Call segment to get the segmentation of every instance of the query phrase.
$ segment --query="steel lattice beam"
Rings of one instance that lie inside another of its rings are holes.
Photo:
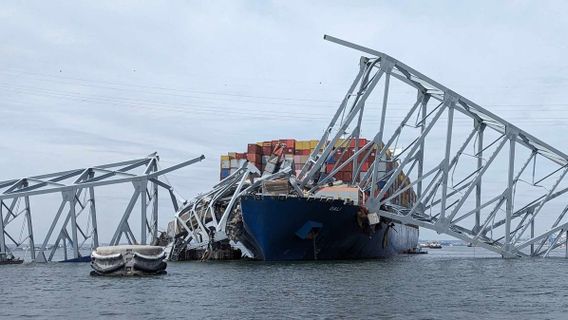
[[[365,127],[367,133],[376,132],[373,141],[358,150],[341,165],[336,165],[336,172],[348,163],[353,163],[356,169],[358,159],[368,150],[376,150],[377,155],[373,165],[363,177],[355,175],[352,181],[368,194],[367,207],[376,214],[450,235],[498,253],[505,257],[515,257],[531,255],[549,256],[550,251],[564,243],[564,235],[568,230],[568,177],[568,155],[394,58],[381,52],[326,35],[326,40],[357,50],[369,55],[361,57],[359,71],[316,148],[312,153],[298,177],[301,185],[316,190],[330,180],[333,173],[322,179],[319,174],[326,161],[337,152],[336,145],[340,138],[358,141],[363,125],[368,124],[370,101],[375,87],[382,86],[380,110],[373,113],[380,115],[379,124]],[[394,96],[401,98],[410,88],[413,93],[406,101],[413,101],[402,114],[402,121],[392,115]],[[402,193],[415,187],[416,200],[408,206],[402,207],[393,203]],[[379,166],[389,160],[384,155],[394,153],[395,167],[385,174]],[[410,183],[399,184],[401,175],[410,177]],[[401,142],[405,145],[400,153],[393,149]],[[527,169],[532,164],[532,171]]]
[[[157,227],[158,213],[158,186],[167,189],[170,194],[175,211],[179,206],[177,197],[172,186],[159,179],[165,174],[203,160],[204,155],[164,169],[158,169],[159,157],[155,152],[143,158],[35,176],[0,181],[0,254],[4,255],[9,251],[5,239],[11,240],[18,248],[27,240],[30,250],[30,260],[41,262],[51,261],[58,247],[63,244],[65,259],[68,259],[67,244],[71,244],[73,259],[81,258],[80,250],[83,244],[90,239],[96,248],[99,244],[99,229],[95,201],[95,189],[99,187],[118,184],[132,184],[135,190],[110,243],[118,244],[124,235],[129,243],[147,243],[147,234],[150,234],[152,241],[156,240],[158,233]],[[60,193],[62,200],[37,253],[32,220],[32,215],[45,214],[39,207],[32,212],[30,203],[35,196]],[[8,232],[7,226],[17,220],[20,215],[24,216],[24,222],[27,226],[25,238],[19,242]],[[141,219],[140,240],[136,240],[128,222],[136,202],[140,202]],[[83,214],[87,214],[88,228],[77,220]],[[148,219],[146,208],[152,206],[150,219]],[[53,237],[58,225],[60,231]],[[24,205],[22,209],[18,208],[22,201]]]

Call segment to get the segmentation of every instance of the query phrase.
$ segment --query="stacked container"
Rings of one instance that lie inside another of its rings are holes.
[[[278,157],[293,160],[297,175],[307,162],[310,155],[318,145],[318,140],[297,141],[293,139],[281,139],[248,144],[246,153],[239,153],[231,152],[226,155],[221,156],[221,167],[220,178],[223,179],[241,167],[245,161],[255,165],[259,170],[264,171],[271,158]],[[344,163],[358,150],[367,144],[370,140],[360,138],[356,147],[356,141],[352,139],[348,145],[345,139],[339,139],[335,144],[334,150],[327,160],[322,170],[322,176],[327,175]],[[411,187],[394,199],[393,203],[409,207],[416,201],[416,195]],[[353,163],[349,162],[340,170],[333,175],[335,179],[349,183],[353,182]],[[358,161],[358,165],[362,166],[359,174],[361,178],[365,175],[374,161],[377,153],[377,149],[375,145],[366,161],[362,163],[365,152],[360,155]],[[379,180],[382,176],[396,167],[396,163],[389,161],[392,157],[392,153],[388,149],[386,154],[379,163]],[[386,198],[397,190],[411,184],[408,178],[401,172],[390,189],[386,194]],[[379,181],[379,189],[384,186],[385,181]]]

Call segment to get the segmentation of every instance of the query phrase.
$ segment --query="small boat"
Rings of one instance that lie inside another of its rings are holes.
[[[442,245],[437,241],[433,241],[428,243],[427,247],[431,249],[441,249],[442,247]]]
[[[121,276],[144,275],[154,275],[165,274],[166,265],[164,247],[144,245],[121,245],[117,246],[113,246],[99,247],[91,253],[91,266],[93,270],[90,275],[99,276]]]
[[[415,247],[404,252],[404,253],[409,254],[428,254],[428,251],[423,249],[423,247],[418,245],[418,246]]]
[[[23,263],[23,259],[14,256],[10,253],[6,254],[1,254],[0,257],[0,265],[21,264]]]

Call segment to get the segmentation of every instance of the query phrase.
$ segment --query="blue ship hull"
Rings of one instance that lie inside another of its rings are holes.
[[[347,204],[342,200],[334,200],[294,197],[258,196],[246,196],[241,198],[241,208],[246,238],[243,242],[257,260],[296,260],[365,259],[386,258],[415,248],[418,243],[418,227],[399,223],[381,218],[381,222],[375,226],[364,225],[358,215],[361,207],[351,204]]]

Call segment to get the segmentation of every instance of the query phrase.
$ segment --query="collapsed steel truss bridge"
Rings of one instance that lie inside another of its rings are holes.
[[[159,169],[159,156],[154,153],[143,158],[35,176],[0,181],[0,254],[5,255],[8,251],[7,241],[10,240],[17,248],[27,243],[31,260],[39,262],[51,261],[57,249],[62,246],[66,261],[68,257],[68,243],[72,249],[72,259],[81,259],[80,249],[87,240],[91,240],[93,248],[99,246],[99,227],[97,223],[97,213],[95,203],[95,191],[98,187],[120,184],[133,184],[134,191],[110,242],[111,246],[119,244],[123,238],[130,244],[147,244],[149,234],[153,242],[158,236],[158,191],[160,187],[167,190],[171,199],[174,213],[180,208],[179,197],[170,184],[160,179],[166,174],[203,160],[204,155],[164,169]],[[43,241],[37,246],[32,222],[34,215],[47,213],[45,209],[40,207],[32,209],[31,202],[33,197],[49,194],[61,194],[62,199]],[[137,240],[129,223],[129,221],[136,203],[140,203],[140,236]],[[21,221],[24,238],[19,238],[8,231],[9,225]]]
[[[335,173],[346,165],[353,165],[353,183],[368,193],[367,207],[375,214],[446,234],[500,254],[504,257],[535,256],[547,256],[566,241],[564,234],[568,232],[568,177],[568,156],[564,153],[394,58],[381,52],[325,35],[326,40],[360,51],[369,56],[361,56],[358,73],[314,151],[298,177],[301,186],[313,188],[328,182]],[[374,134],[374,140],[361,147],[355,142],[356,152],[326,177],[321,177],[321,168],[334,151],[339,139],[358,140],[362,132]],[[409,188],[415,188],[416,200],[411,207],[385,211],[393,199]],[[387,150],[395,150],[395,168],[385,173],[379,169]],[[410,183],[388,193],[402,171],[410,178]],[[371,152],[376,152],[375,162],[365,174],[360,174],[362,164]],[[376,86],[383,86],[377,102],[372,102],[370,98]]]
[[[206,193],[181,208],[174,223],[184,229],[185,238],[177,238],[172,251],[174,257],[178,249],[204,247],[215,241],[227,239],[227,224],[232,212],[238,212],[239,197],[258,191],[259,184],[266,180],[287,178],[298,196],[314,196],[320,188],[334,182],[336,173],[348,166],[353,169],[352,180],[347,183],[358,187],[366,196],[366,207],[370,210],[369,223],[378,223],[380,216],[446,234],[497,253],[504,257],[547,256],[565,244],[568,258],[568,155],[394,58],[381,52],[325,35],[326,40],[363,52],[356,77],[302,170],[295,175],[290,164],[282,165],[279,172],[261,174],[253,165],[246,164]],[[413,196],[410,205],[401,206],[398,198],[410,190]],[[359,141],[363,134],[374,139],[362,146]],[[327,172],[326,165],[333,157],[335,165],[331,172]],[[371,154],[375,159],[369,168],[363,169]],[[342,153],[341,149],[354,146],[352,153]],[[383,87],[375,96],[375,87]]]

